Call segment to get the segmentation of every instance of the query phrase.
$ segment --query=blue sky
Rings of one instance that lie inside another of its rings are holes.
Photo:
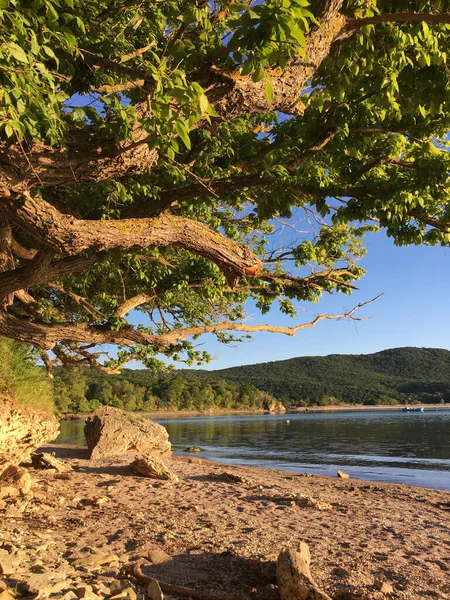
[[[303,313],[296,319],[290,319],[274,310],[263,317],[249,305],[249,324],[266,323],[291,326],[303,321],[311,320],[318,313],[342,313],[357,304],[384,293],[377,301],[360,311],[359,315],[372,318],[366,321],[325,321],[310,329],[298,332],[295,337],[265,333],[255,334],[253,340],[231,347],[217,343],[212,336],[205,336],[198,341],[215,357],[207,369],[218,369],[238,365],[284,359],[298,356],[343,353],[361,354],[375,352],[388,348],[407,346],[450,348],[450,248],[432,247],[397,247],[383,232],[366,236],[367,254],[360,263],[367,271],[366,275],[358,284],[360,289],[349,296],[340,295],[324,297],[318,304],[305,306],[308,312]]]

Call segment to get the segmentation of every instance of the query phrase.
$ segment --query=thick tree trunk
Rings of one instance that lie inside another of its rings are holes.
[[[273,100],[268,100],[265,93],[265,83],[264,79],[257,83],[253,82],[250,76],[242,77],[238,74],[232,75],[212,69],[201,83],[205,88],[210,101],[218,113],[228,120],[244,114],[249,114],[274,110],[296,116],[303,115],[303,105],[301,101],[302,92],[314,75],[320,65],[330,52],[332,43],[342,34],[348,18],[339,13],[343,0],[325,0],[317,14],[321,26],[313,29],[307,38],[306,60],[300,59],[279,73],[275,70],[270,73],[274,92]]]

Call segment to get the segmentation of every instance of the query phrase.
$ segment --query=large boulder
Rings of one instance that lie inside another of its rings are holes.
[[[14,464],[29,460],[31,455],[36,449],[57,437],[59,430],[59,423],[54,415],[42,409],[21,408],[17,404],[5,397],[0,396],[0,457]]]
[[[92,459],[99,459],[114,456],[130,454],[151,454],[163,459],[168,459],[171,455],[171,447],[166,429],[160,425],[144,418],[122,410],[107,406],[103,406],[95,412],[87,419],[84,430],[88,448]]]

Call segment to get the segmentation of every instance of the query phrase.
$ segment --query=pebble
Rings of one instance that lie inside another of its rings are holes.
[[[147,594],[150,599],[151,600],[164,600],[164,596],[160,586],[158,582],[156,580],[152,580],[148,585]]]
[[[375,580],[374,584],[377,590],[384,594],[390,594],[394,591],[392,586],[388,583],[379,580]]]
[[[348,479],[350,478],[349,474],[346,473],[340,470],[338,470],[337,473],[338,477],[344,479]]]
[[[119,564],[119,557],[114,554],[99,554],[97,555],[93,554],[73,561],[72,565],[75,567],[98,567],[106,564],[117,563],[117,567]]]
[[[154,564],[158,564],[166,562],[171,560],[171,557],[165,552],[161,550],[157,549],[152,549],[148,552],[147,557],[150,562]]]
[[[95,594],[91,585],[84,585],[79,587],[78,587],[75,593],[76,593],[76,597],[80,600],[95,600],[99,599],[99,595]]]
[[[120,592],[110,597],[110,600],[119,600],[124,599],[133,600],[137,600],[137,595],[135,590],[129,585],[128,586],[128,587],[124,589]]]
[[[4,575],[6,576],[15,574],[20,571],[20,565],[22,561],[22,557],[11,555],[6,549],[0,549],[0,575]]]
[[[60,573],[48,572],[47,573],[35,574],[30,577],[20,585],[21,589],[30,594],[39,594],[42,596],[48,596],[59,592],[68,587],[65,575]]]

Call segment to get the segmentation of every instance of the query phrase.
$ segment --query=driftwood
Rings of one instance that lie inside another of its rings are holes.
[[[277,579],[281,600],[332,600],[327,594],[318,588],[310,572],[310,552],[306,543],[302,542],[298,546],[298,551],[284,550],[279,553],[277,564]]]
[[[126,570],[126,575],[131,576],[141,583],[148,585],[153,582],[157,582],[162,592],[167,595],[188,598],[192,598],[192,600],[244,600],[248,595],[244,593],[226,594],[215,594],[210,592],[200,591],[175,585],[160,581],[146,575],[142,571],[143,561],[141,560],[133,564],[127,565]]]

